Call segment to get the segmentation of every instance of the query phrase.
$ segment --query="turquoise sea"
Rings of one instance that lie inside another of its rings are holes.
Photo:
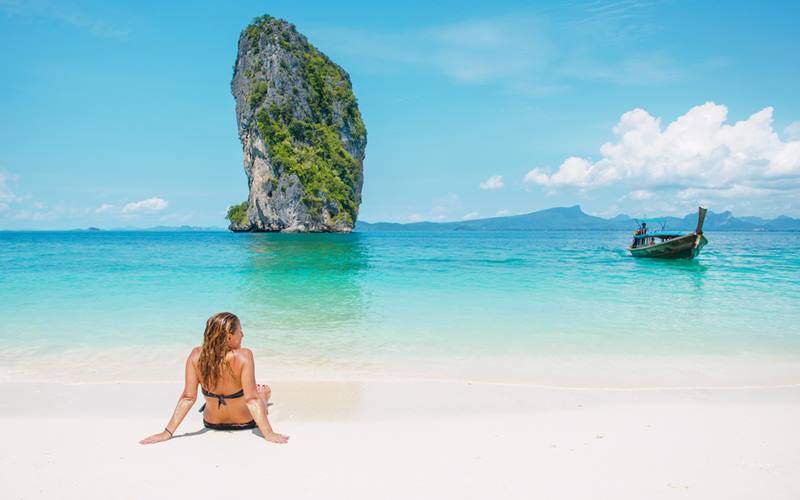
[[[696,261],[663,261],[631,258],[624,249],[630,234],[611,232],[483,232],[310,234],[238,234],[223,232],[0,232],[0,369],[21,371],[28,361],[44,359],[80,370],[93,352],[117,353],[105,362],[138,365],[143,370],[162,362],[154,353],[182,351],[200,342],[206,318],[217,311],[231,310],[242,318],[246,344],[276,364],[342,367],[448,357],[603,354],[636,356],[757,354],[800,355],[800,233],[708,233],[710,243]]]

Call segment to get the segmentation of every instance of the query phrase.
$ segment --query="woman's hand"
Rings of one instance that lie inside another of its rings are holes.
[[[277,433],[272,432],[265,435],[265,439],[270,442],[281,444],[287,443],[289,439],[289,436]]]
[[[173,436],[166,431],[162,431],[161,433],[155,434],[145,438],[138,443],[145,445],[146,444],[151,444],[160,442],[168,440]]]

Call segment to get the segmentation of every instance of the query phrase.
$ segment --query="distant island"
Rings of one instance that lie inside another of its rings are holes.
[[[72,229],[72,231],[85,231],[92,232],[101,231],[105,232],[124,231],[153,232],[198,232],[221,231],[226,231],[226,228],[214,226],[198,226],[183,225],[179,226],[156,226],[144,228],[130,227],[120,227],[105,229],[94,227]]]
[[[348,73],[316,48],[288,22],[266,15],[256,19],[241,32],[231,88],[236,104],[236,114],[249,190],[248,200],[229,208],[227,216],[232,231],[349,232],[353,228],[360,204],[367,133],[352,88]]]
[[[634,219],[623,214],[607,219],[586,214],[579,205],[568,207],[557,207],[520,215],[437,223],[433,222],[397,223],[382,222],[370,223],[359,221],[356,225],[356,230],[361,232],[382,231],[537,231],[560,230],[631,230],[635,228]],[[771,220],[756,217],[734,217],[730,211],[719,213],[709,211],[706,217],[704,227],[706,231],[800,231],[800,220],[783,215]],[[693,230],[697,221],[697,213],[692,213],[682,217],[664,217],[668,228],[686,230]]]
[[[544,231],[567,230],[606,231],[626,231],[635,229],[634,218],[621,214],[608,219],[590,215],[584,212],[578,204],[570,207],[556,207],[518,215],[448,222],[419,222],[409,223],[377,222],[373,223],[358,221],[355,225],[355,232],[429,231]],[[719,213],[708,211],[704,227],[705,231],[800,231],[800,219],[782,215],[772,219],[750,216],[735,217],[729,210]],[[102,231],[193,232],[226,231],[226,228],[217,226],[182,226],[156,226],[147,228],[121,227],[106,229]],[[679,230],[694,230],[697,219],[697,213],[691,213],[683,217],[664,216],[668,228]],[[72,231],[101,231],[98,227],[78,228]]]

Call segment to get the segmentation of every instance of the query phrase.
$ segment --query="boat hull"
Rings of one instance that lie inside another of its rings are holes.
[[[691,234],[679,237],[651,245],[634,248],[630,246],[628,249],[633,257],[638,257],[672,259],[694,259],[708,242],[704,235],[692,233]]]

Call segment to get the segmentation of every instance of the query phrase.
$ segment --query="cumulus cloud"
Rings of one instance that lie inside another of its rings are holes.
[[[661,127],[661,120],[638,108],[625,113],[613,130],[616,140],[602,145],[600,149],[601,158],[596,161],[578,157],[569,157],[553,173],[536,167],[525,175],[524,182],[530,185],[538,185],[553,190],[568,188],[592,189],[613,184],[627,184],[639,187],[664,188],[688,188],[721,191],[735,189],[795,189],[800,181],[800,141],[782,141],[773,128],[773,107],[767,107],[753,114],[747,119],[730,124],[726,123],[728,110],[725,106],[709,102],[693,108],[665,127]]]
[[[135,202],[128,203],[123,207],[122,212],[126,214],[149,213],[157,212],[166,209],[168,206],[168,202],[162,198],[155,197]]]
[[[473,211],[462,216],[461,220],[468,220],[477,218],[479,216],[479,212],[475,211]]]
[[[115,205],[106,203],[103,203],[93,211],[97,214],[107,213],[113,211],[116,207]]]
[[[573,186],[584,187],[590,185],[590,178],[589,176],[592,166],[590,162],[582,158],[576,157],[568,157],[562,164],[559,169],[554,174],[548,175],[544,169],[536,168],[528,172],[524,177],[523,182],[537,184],[544,186],[551,187]]]
[[[495,215],[499,217],[510,215],[511,213],[510,211],[505,209],[500,209],[502,210],[498,210]]]
[[[494,175],[483,181],[479,185],[480,189],[485,190],[496,190],[501,188],[504,186],[503,177],[500,175]]]
[[[791,123],[784,128],[784,132],[787,138],[791,140],[800,140],[800,121],[796,121]]]

